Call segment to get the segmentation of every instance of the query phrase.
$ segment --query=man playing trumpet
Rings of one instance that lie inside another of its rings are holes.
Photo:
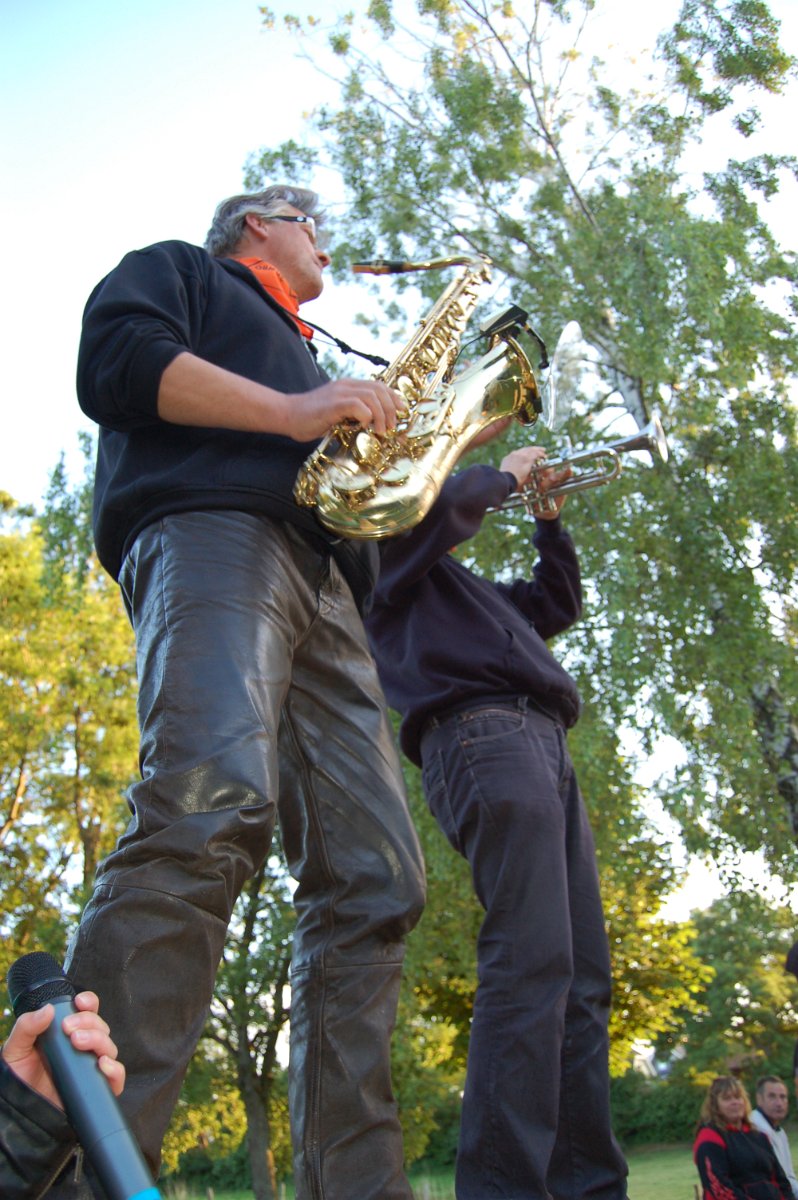
[[[610,964],[592,835],[566,743],[566,731],[578,719],[579,699],[574,681],[548,650],[545,641],[571,626],[581,614],[580,571],[573,543],[561,522],[562,495],[537,513],[533,543],[538,555],[531,578],[495,583],[476,575],[449,551],[476,534],[487,511],[522,489],[545,456],[541,447],[530,446],[507,453],[499,468],[475,465],[449,478],[426,518],[416,528],[381,545],[381,571],[367,630],[389,704],[400,713],[402,750],[421,768],[428,805],[451,844],[470,864],[475,891],[486,913],[478,940],[478,985],[474,1007],[456,1172],[457,1200],[484,1200],[488,1196],[519,1200],[624,1200],[627,1167],[610,1128],[607,1025],[610,1000]],[[571,470],[541,472],[538,484],[543,492],[560,483]]]

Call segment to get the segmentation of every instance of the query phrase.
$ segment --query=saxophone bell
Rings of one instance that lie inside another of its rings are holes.
[[[516,336],[529,329],[526,312],[514,305],[487,325],[488,349],[477,362],[455,375],[462,335],[477,300],[478,288],[491,280],[491,262],[485,255],[412,262],[379,259],[354,265],[359,273],[389,274],[459,265],[464,268],[439,297],[398,357],[377,377],[404,396],[407,411],[394,430],[382,435],[344,423],[334,426],[299,470],[293,492],[298,504],[313,507],[321,524],[336,535],[354,538],[377,539],[410,529],[426,516],[451,470],[476,434],[502,417],[515,416],[522,424],[533,425],[543,410],[536,376]],[[533,334],[546,360],[545,345]]]

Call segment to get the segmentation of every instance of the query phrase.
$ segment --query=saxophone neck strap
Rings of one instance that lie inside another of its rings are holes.
[[[344,341],[318,325],[308,321],[303,318],[304,323],[317,332],[330,339],[343,354],[354,354],[377,366],[381,366],[386,367],[390,365],[388,361],[379,355],[374,355],[360,351],[350,346]]]
[[[374,365],[388,367],[389,363],[384,358],[356,350],[321,327],[300,317],[298,312],[299,306],[296,294],[278,270],[266,261],[256,258],[231,256],[250,269],[261,285],[278,305],[289,317],[304,338],[309,341],[314,330],[329,338],[344,355],[351,353],[363,358]]]

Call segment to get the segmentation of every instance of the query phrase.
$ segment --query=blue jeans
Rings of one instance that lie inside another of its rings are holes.
[[[626,1164],[611,1131],[607,1027],[611,986],[609,952],[600,897],[593,839],[567,747],[565,729],[520,699],[461,712],[429,724],[422,740],[423,782],[430,809],[453,846],[470,863],[475,891],[485,911],[478,942],[478,984],[473,1013],[456,1174],[457,1200],[585,1200],[622,1200],[626,1195]]]
[[[173,515],[143,530],[126,560],[120,581],[136,634],[142,779],[129,789],[130,827],[101,867],[73,946],[68,972],[80,986],[96,989],[128,1073],[122,1104],[153,1168],[183,1076],[203,1027],[233,905],[269,852],[278,815],[287,862],[297,884],[292,971],[289,1088],[297,1197],[301,1200],[411,1200],[403,1165],[401,1133],[390,1083],[389,1050],[399,988],[404,936],[419,918],[424,896],[423,864],[406,803],[392,732],[359,615],[334,560],[314,549],[292,526],[243,512],[211,512]]]

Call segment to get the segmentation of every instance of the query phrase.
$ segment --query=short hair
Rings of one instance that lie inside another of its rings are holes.
[[[749,1099],[743,1084],[733,1076],[722,1076],[716,1078],[711,1084],[703,1102],[700,1113],[700,1122],[707,1125],[711,1125],[721,1129],[726,1125],[718,1106],[718,1100],[727,1096],[741,1096],[745,1104],[744,1121],[749,1121],[751,1113],[751,1107]]]
[[[759,1078],[756,1083],[756,1095],[758,1096],[762,1094],[766,1085],[770,1083],[773,1083],[785,1086],[783,1081],[780,1077],[773,1075],[768,1075]]]
[[[244,233],[246,216],[253,213],[265,216],[273,216],[285,211],[287,205],[296,208],[306,215],[313,217],[318,227],[324,223],[325,215],[317,193],[308,189],[279,184],[270,186],[259,192],[240,194],[227,198],[218,205],[205,241],[205,247],[212,256],[221,257],[234,253]]]

